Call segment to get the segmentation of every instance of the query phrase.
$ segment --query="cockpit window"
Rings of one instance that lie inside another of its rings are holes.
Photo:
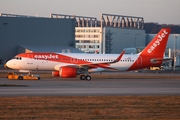
[[[15,56],[13,59],[21,60],[23,58]]]

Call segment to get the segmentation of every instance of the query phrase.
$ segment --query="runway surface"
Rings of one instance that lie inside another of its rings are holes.
[[[18,80],[8,80],[5,78],[0,78],[0,83],[1,85],[5,84],[12,85],[28,85],[26,86],[22,86],[0,87],[0,96],[94,96],[115,95],[180,95],[180,80],[176,79],[94,79],[90,81],[84,81],[80,80],[77,78],[70,79],[54,78],[42,78],[41,80],[35,81],[26,80],[22,81]]]

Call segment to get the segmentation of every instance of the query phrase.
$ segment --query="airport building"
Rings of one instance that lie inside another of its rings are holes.
[[[101,14],[100,19],[101,17],[101,20],[97,20],[97,18],[93,17],[77,16],[73,15],[55,14],[51,14],[51,18],[64,18],[75,19],[75,26],[76,24],[75,31],[75,47],[80,50],[87,53],[96,53],[94,52],[103,53],[117,53],[119,54],[124,48],[129,47],[140,47],[145,46],[145,41],[144,43],[145,38],[144,21],[145,20],[141,17],[129,16],[120,15],[106,14]]]
[[[74,48],[75,34],[75,24],[74,19],[55,19],[39,17],[29,16],[20,15],[6,14],[0,14],[0,62],[2,63],[15,56],[16,54],[26,52],[32,52],[30,51],[38,52],[42,51],[47,52],[79,52],[81,51]]]
[[[144,24],[144,18],[135,16],[116,15],[112,14],[100,14],[100,20],[94,17],[78,16],[73,15],[55,14],[51,14],[49,18],[47,17],[41,17],[20,15],[8,14],[0,14],[0,64],[2,64],[14,56],[19,53],[28,52],[67,52],[76,53],[81,52],[90,53],[111,54],[115,53],[119,54],[125,48],[127,54],[134,54],[140,52],[152,39],[155,35],[153,34],[145,35]],[[167,54],[171,57],[176,55],[176,66],[180,65],[179,54],[180,46],[180,37],[178,36],[170,35],[169,40],[167,46],[170,50]],[[173,53],[170,56],[169,53]]]
[[[28,52],[43,52],[49,51],[56,52],[81,52],[92,53],[96,52],[101,53],[120,53],[124,48],[129,47],[140,46],[144,46],[144,35],[143,24],[144,22],[142,17],[138,17],[118,15],[106,14],[101,14],[101,20],[97,20],[97,18],[93,17],[88,17],[71,15],[53,14],[50,15],[50,18],[32,16],[9,14],[5,14],[1,13],[0,16],[0,62],[8,60],[14,56],[19,53]]]

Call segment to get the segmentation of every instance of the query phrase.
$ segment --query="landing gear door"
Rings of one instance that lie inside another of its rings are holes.
[[[27,63],[28,64],[33,64],[33,55],[32,54],[28,54]]]

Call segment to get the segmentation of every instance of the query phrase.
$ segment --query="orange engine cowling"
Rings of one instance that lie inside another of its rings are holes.
[[[59,76],[63,78],[72,78],[76,77],[76,68],[67,66],[63,66],[62,68],[61,66],[59,71],[52,71],[52,76],[55,77],[59,77]]]
[[[60,67],[59,74],[60,77],[65,78],[72,78],[76,77],[76,70],[77,72],[76,68],[67,66],[62,66],[64,67]]]
[[[55,77],[59,77],[59,71],[52,71],[52,76]]]

